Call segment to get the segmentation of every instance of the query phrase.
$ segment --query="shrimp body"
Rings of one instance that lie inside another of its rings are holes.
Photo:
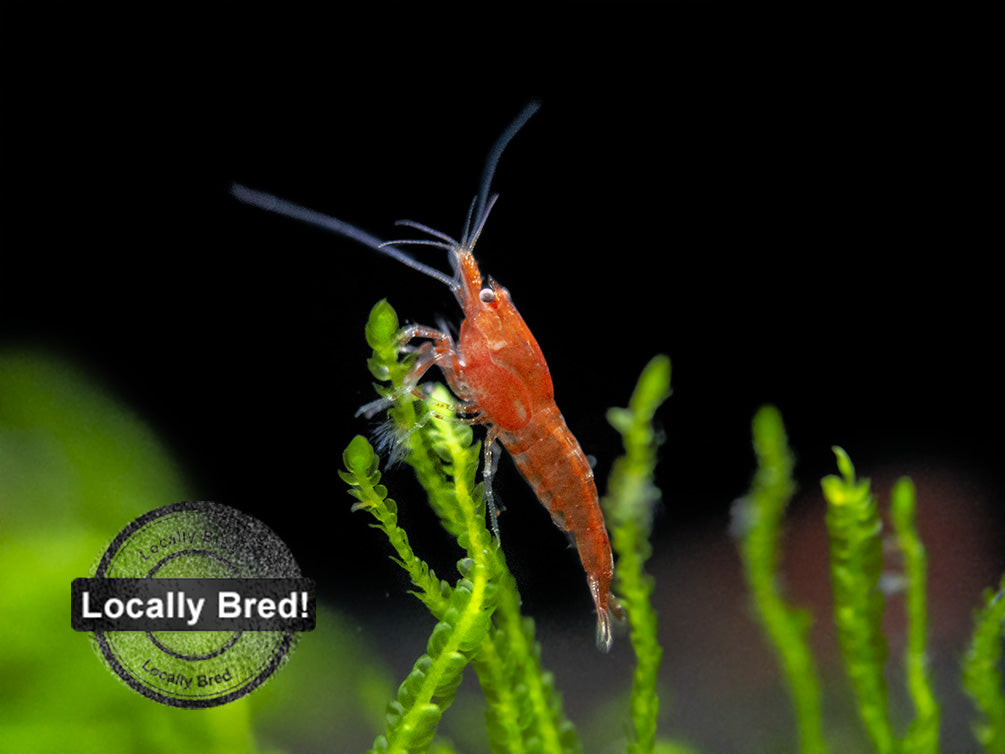
[[[459,297],[465,312],[457,345],[445,340],[436,346],[440,360],[450,363],[445,373],[452,390],[467,404],[466,409],[475,422],[489,425],[487,445],[498,440],[509,453],[516,466],[557,526],[574,537],[597,613],[597,644],[607,652],[613,640],[612,614],[620,614],[620,608],[610,591],[613,574],[613,559],[590,463],[556,405],[551,376],[541,349],[504,287],[490,279],[488,288],[481,288],[481,277],[470,248],[454,248],[461,278]]]
[[[383,242],[342,221],[241,186],[231,189],[237,198],[255,206],[302,220],[352,238],[448,285],[464,312],[456,343],[449,334],[433,328],[413,326],[406,330],[407,339],[424,339],[407,382],[412,387],[432,365],[440,368],[453,392],[464,402],[463,413],[468,422],[486,425],[484,489],[494,528],[498,534],[491,484],[495,443],[503,445],[519,470],[557,525],[575,540],[597,613],[597,645],[607,652],[613,640],[612,617],[622,610],[610,592],[614,562],[590,464],[556,405],[551,374],[537,341],[513,304],[508,290],[490,278],[484,282],[472,250],[496,198],[487,195],[495,165],[506,144],[538,107],[532,103],[502,135],[491,152],[484,171],[481,190],[460,242],[418,223],[402,222],[433,237],[421,240]],[[416,243],[447,249],[454,275],[449,276],[418,261],[395,246]]]

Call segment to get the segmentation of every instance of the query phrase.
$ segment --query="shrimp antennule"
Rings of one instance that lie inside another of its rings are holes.
[[[410,227],[425,233],[439,240],[423,239],[402,239],[385,242],[385,244],[418,245],[432,246],[444,249],[449,252],[448,257],[453,272],[455,276],[451,289],[456,295],[459,289],[457,275],[458,266],[456,256],[461,246],[455,239],[448,235],[423,224],[409,220],[397,220],[394,225]]]
[[[483,229],[491,210],[498,198],[498,193],[490,197],[486,205],[479,215],[473,231],[469,236],[467,226],[465,229],[463,248],[468,251],[472,251]]]
[[[395,222],[396,226],[410,227],[425,233],[439,239],[447,245],[447,249],[458,246],[458,242],[450,236],[442,232],[436,230],[424,224],[411,220],[403,219]]]

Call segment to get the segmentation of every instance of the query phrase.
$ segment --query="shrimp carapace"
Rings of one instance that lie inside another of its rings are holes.
[[[407,331],[408,340],[423,339],[408,383],[414,385],[433,364],[442,371],[452,391],[463,401],[466,420],[487,426],[483,469],[484,489],[494,531],[499,534],[491,481],[497,442],[509,452],[517,468],[558,526],[574,538],[597,614],[596,644],[606,652],[613,642],[612,617],[621,615],[621,609],[611,593],[613,559],[590,464],[556,405],[550,372],[538,343],[514,305],[507,289],[491,278],[484,280],[472,252],[496,199],[489,189],[499,159],[506,146],[539,107],[531,102],[499,137],[486,160],[478,195],[470,207],[460,241],[419,223],[402,220],[399,224],[424,233],[428,238],[384,242],[342,221],[261,192],[235,185],[231,193],[243,202],[308,223],[355,240],[449,286],[465,313],[456,340],[444,330],[412,325]],[[430,245],[449,251],[452,276],[421,262],[400,249],[400,245]]]

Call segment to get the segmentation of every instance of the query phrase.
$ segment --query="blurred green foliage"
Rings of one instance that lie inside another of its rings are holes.
[[[659,701],[657,682],[662,653],[657,636],[657,618],[652,603],[654,580],[643,568],[652,552],[650,541],[654,506],[660,500],[660,492],[653,482],[657,459],[657,451],[662,441],[653,424],[656,411],[671,394],[671,361],[666,355],[657,355],[645,366],[626,408],[613,408],[608,411],[607,420],[621,435],[625,453],[614,462],[601,504],[610,533],[613,550],[617,558],[615,573],[617,595],[630,620],[631,631],[630,638],[637,660],[633,678],[630,705],[632,724],[628,744],[629,754],[652,752],[656,744]]]
[[[379,719],[380,706],[391,688],[390,676],[356,630],[329,610],[319,609],[318,630],[302,637],[290,662],[265,686],[237,702],[206,710],[176,709],[145,699],[117,679],[93,650],[88,635],[72,631],[69,616],[69,586],[74,578],[88,575],[110,540],[135,517],[168,503],[197,497],[152,431],[81,369],[43,352],[0,352],[0,680],[0,750],[20,753],[50,752],[273,752],[298,749],[298,742],[329,740],[362,741]],[[325,704],[304,709],[303,698],[325,698]]]
[[[781,553],[780,541],[783,516],[796,487],[792,474],[793,460],[780,414],[774,406],[765,406],[758,411],[752,422],[752,439],[757,462],[757,469],[749,493],[734,504],[734,533],[737,537],[748,589],[756,616],[778,660],[794,710],[799,734],[800,750],[804,754],[825,754],[829,749],[823,736],[819,678],[808,642],[808,635],[812,620],[808,611],[790,605],[785,599],[779,574]]]
[[[963,661],[962,673],[964,686],[978,711],[979,715],[973,726],[975,735],[989,754],[1005,754],[1005,695],[1003,689],[1001,665],[1002,653],[1002,626],[1005,619],[1005,576],[996,591],[989,589],[984,594],[982,604],[974,614],[975,629]]]
[[[820,483],[827,505],[826,518],[833,599],[833,615],[844,668],[854,695],[856,710],[873,749],[879,754],[936,754],[940,749],[940,706],[935,694],[928,653],[927,554],[917,530],[915,487],[908,477],[899,478],[891,491],[889,513],[894,536],[884,537],[882,512],[868,480],[857,478],[850,456],[840,447],[833,448],[839,475],[827,475]],[[782,515],[795,488],[792,472],[793,460],[779,412],[767,405],[753,419],[753,438],[758,467],[749,493],[734,506],[734,527],[755,612],[783,670],[799,730],[799,750],[806,754],[824,752],[829,748],[823,736],[819,677],[806,639],[812,619],[808,612],[789,606],[784,599],[780,572]],[[987,753],[1005,751],[1005,702],[1000,671],[1004,593],[987,591],[982,608],[975,615],[975,632],[963,661],[963,685],[980,714],[974,726],[977,739]],[[903,677],[915,714],[899,736],[891,719],[887,638],[883,632],[883,616],[890,590],[903,590],[906,615],[906,644],[903,656]],[[899,575],[884,574],[884,568],[897,568]]]

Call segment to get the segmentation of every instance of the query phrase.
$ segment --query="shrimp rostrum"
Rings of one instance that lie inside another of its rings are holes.
[[[606,652],[613,641],[612,618],[622,611],[611,593],[613,559],[590,464],[555,403],[552,378],[538,343],[515,307],[507,289],[491,278],[484,279],[472,252],[497,196],[488,195],[496,165],[506,145],[537,109],[536,102],[528,105],[497,141],[486,162],[479,193],[472,207],[460,241],[411,220],[399,222],[428,236],[419,240],[384,242],[347,223],[264,193],[235,185],[231,192],[243,202],[309,223],[353,239],[447,285],[465,313],[456,339],[440,329],[412,325],[405,333],[411,339],[423,339],[408,381],[412,386],[431,366],[439,367],[451,389],[463,403],[463,412],[469,421],[487,426],[483,474],[485,494],[497,535],[496,513],[490,489],[494,450],[499,445],[506,449],[520,472],[559,528],[570,534],[575,541],[597,612],[597,645]],[[407,244],[429,245],[447,250],[453,272],[450,276],[413,258],[398,247]]]

